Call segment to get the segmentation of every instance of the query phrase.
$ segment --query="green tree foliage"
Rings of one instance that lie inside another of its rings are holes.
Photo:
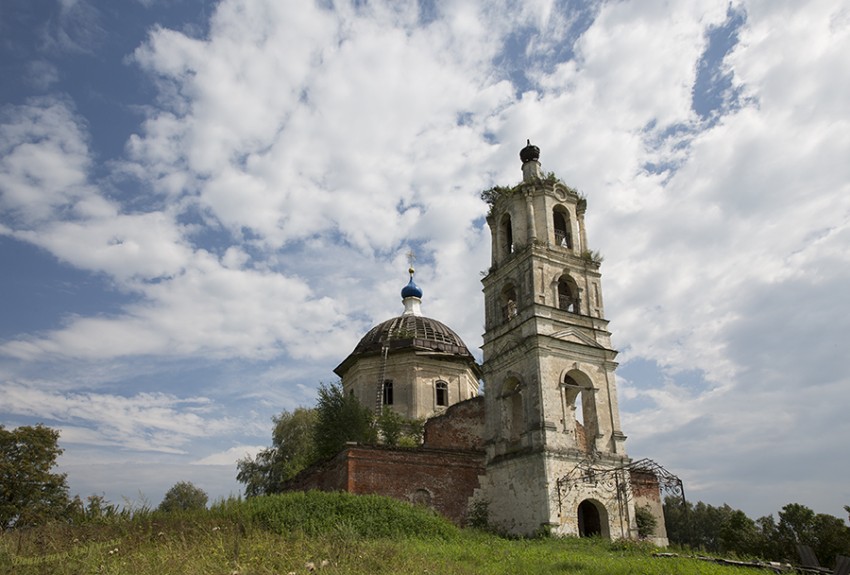
[[[274,426],[271,447],[260,451],[254,459],[246,458],[239,460],[237,464],[238,471],[237,480],[245,485],[246,496],[255,496],[280,492],[283,484],[317,460],[315,437],[315,428],[318,417],[315,409],[303,408],[296,408],[293,412],[285,411],[273,418]]]
[[[850,555],[850,530],[840,518],[825,514],[817,514],[806,506],[795,503],[785,505],[779,513],[779,523],[770,515],[754,521],[741,511],[726,505],[715,507],[700,502],[696,504],[683,504],[679,499],[667,497],[664,507],[665,520],[669,541],[673,543],[707,551],[799,563],[797,544],[806,545],[812,548],[822,565],[833,566],[836,554]]]
[[[134,514],[134,510],[128,507],[122,508],[106,499],[104,495],[92,494],[86,498],[85,504],[78,494],[73,499],[70,504],[67,516],[68,521],[75,524],[87,524],[94,523],[101,524],[115,522],[127,519]],[[136,512],[150,510],[146,506],[136,510]]]
[[[658,521],[648,506],[639,506],[635,508],[635,516],[639,537],[644,538],[651,537],[655,532]]]
[[[422,442],[424,431],[424,420],[418,419],[407,419],[390,408],[385,405],[381,414],[376,421],[381,443],[388,446],[394,447],[398,446],[411,448],[420,446]]]
[[[751,556],[758,555],[763,545],[755,522],[742,511],[732,509],[724,505],[724,511],[718,535],[718,546],[721,551],[727,553],[733,553],[739,556]]]
[[[63,450],[58,447],[59,432],[39,424],[35,426],[22,426],[10,431],[0,425],[0,529],[40,524],[65,515],[70,504],[65,474],[50,472]]]
[[[399,414],[386,406],[382,410],[381,414],[377,421],[378,429],[384,444],[390,446],[397,446],[404,435],[406,425],[406,420]]]
[[[353,394],[345,395],[341,384],[337,383],[327,386],[321,385],[318,392],[317,413],[317,420],[315,428],[315,441],[318,458],[328,458],[337,454],[349,441],[368,444],[374,444],[377,440],[377,433],[370,410],[362,405]]]
[[[190,482],[178,482],[169,489],[158,508],[159,511],[167,512],[188,511],[202,509],[206,508],[208,497],[205,491]]]
[[[822,565],[833,566],[836,555],[850,555],[850,531],[842,519],[826,514],[817,514],[809,508],[801,504],[794,503],[784,506],[779,513],[779,523],[776,530],[777,534],[778,546],[785,560],[795,560],[797,556],[796,544],[806,545],[812,548]]]

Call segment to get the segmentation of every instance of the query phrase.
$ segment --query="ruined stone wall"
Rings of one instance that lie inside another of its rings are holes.
[[[332,459],[316,463],[301,472],[285,484],[283,488],[284,491],[308,491],[312,490],[329,491],[348,491],[348,473],[347,450],[343,450]]]
[[[484,474],[483,454],[471,452],[454,452],[442,450],[396,450],[352,449],[349,456],[350,464],[351,492],[356,493],[375,493],[414,503],[425,504],[458,524],[463,524],[466,518],[468,500],[479,484],[479,476]]]
[[[483,395],[456,404],[448,408],[443,415],[429,419],[425,424],[424,431],[424,446],[429,448],[444,449],[476,450],[483,451],[484,447],[485,404]]]
[[[427,449],[399,449],[395,448],[350,446],[330,461],[311,467],[286,485],[286,490],[306,491],[313,489],[328,491],[346,491],[356,494],[377,494],[428,506],[458,524],[465,522],[469,498],[479,485],[479,476],[484,474],[484,456],[482,452]]]
[[[630,480],[635,508],[644,507],[648,508],[656,520],[656,530],[650,539],[656,546],[667,547],[668,541],[663,512],[663,503],[660,492],[660,486],[657,477],[652,473],[632,470],[630,474]]]
[[[485,484],[476,497],[485,503],[488,511],[488,521],[490,526],[498,531],[519,535],[530,536],[548,527],[546,520],[549,516],[549,499],[547,495],[546,474],[544,458],[542,452],[523,455],[516,454],[501,457],[488,464]]]
[[[636,537],[634,511],[627,485],[622,485],[626,480],[625,474],[618,478],[615,474],[609,474],[594,481],[586,482],[576,472],[576,459],[565,454],[550,453],[547,465],[551,490],[552,523],[558,526],[554,529],[557,534],[574,536],[580,534],[579,515],[579,506],[587,500],[597,508],[601,525],[601,535],[606,538],[616,539]],[[594,462],[594,466],[600,469],[621,467],[623,461],[616,458],[603,458]],[[569,477],[573,480],[564,482],[558,491],[558,479]],[[624,490],[623,496],[619,494]]]

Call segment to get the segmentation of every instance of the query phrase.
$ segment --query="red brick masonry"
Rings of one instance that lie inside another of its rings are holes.
[[[468,499],[479,485],[479,476],[484,474],[484,452],[431,449],[427,448],[411,449],[357,446],[353,445],[346,448],[331,460],[312,467],[293,479],[287,486],[288,490],[303,490],[344,491],[357,494],[377,494],[426,505],[460,525],[465,521]]]
[[[357,494],[378,494],[429,506],[458,524],[462,524],[465,520],[469,498],[479,485],[479,477],[485,474],[482,438],[484,427],[484,397],[478,397],[451,406],[441,415],[430,419],[425,423],[424,445],[419,448],[393,448],[381,446],[350,445],[332,459],[312,466],[291,480],[286,486],[286,490],[303,490],[344,491]]]

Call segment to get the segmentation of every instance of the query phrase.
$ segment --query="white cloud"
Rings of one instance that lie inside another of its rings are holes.
[[[267,446],[245,445],[240,445],[228,449],[224,451],[211,454],[192,462],[193,465],[210,465],[235,467],[237,461],[247,458],[252,460],[260,450],[267,449]]]
[[[91,161],[88,153],[86,126],[74,113],[69,103],[61,98],[33,98],[29,103],[18,106],[5,106],[0,113],[0,209],[23,225],[31,225],[51,219],[93,193],[86,177]]]
[[[161,393],[140,393],[130,397],[90,392],[66,393],[41,389],[32,385],[6,382],[0,389],[0,397],[5,410],[30,417],[59,422],[60,430],[65,422],[70,424],[67,436],[63,436],[63,443],[79,442],[90,445],[109,445],[131,450],[179,454],[186,453],[186,446],[191,440],[234,432],[239,424],[227,416],[214,417],[209,413],[212,408],[210,399],[202,397],[183,398]]]

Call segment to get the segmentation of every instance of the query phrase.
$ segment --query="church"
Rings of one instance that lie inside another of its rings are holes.
[[[403,313],[372,328],[335,370],[345,391],[378,413],[386,406],[408,419],[426,419],[422,446],[410,448],[350,444],[333,459],[313,465],[290,481],[287,490],[319,489],[381,494],[429,506],[461,525],[475,520],[503,533],[526,536],[544,532],[559,535],[638,538],[635,509],[647,509],[658,521],[652,540],[661,546],[667,543],[661,504],[661,489],[670,486],[681,492],[681,482],[650,460],[633,461],[625,451],[626,436],[621,429],[614,372],[617,365],[603,305],[599,256],[588,247],[585,225],[586,198],[551,175],[544,175],[539,161],[540,149],[530,143],[520,151],[522,181],[511,187],[498,187],[481,194],[491,207],[486,220],[491,231],[491,266],[482,281],[485,307],[482,365],[478,364],[461,338],[448,325],[422,315],[423,290],[415,283],[412,267],[408,284],[401,291]],[[484,394],[479,396],[479,381],[484,381]]]

